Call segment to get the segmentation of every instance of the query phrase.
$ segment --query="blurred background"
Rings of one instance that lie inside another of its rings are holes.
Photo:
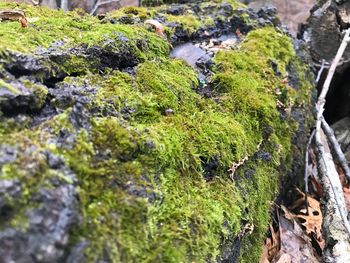
[[[294,1],[288,0],[253,0],[251,1],[247,0],[243,0],[243,2],[253,9],[258,9],[265,5],[272,5],[276,7],[278,11],[279,16],[283,23],[288,26],[292,34],[296,35],[298,28],[299,24],[305,22],[309,15],[309,10],[316,4],[317,0],[292,0]]]
[[[145,0],[12,0],[18,2],[23,2],[48,6],[52,8],[60,8],[66,10],[71,10],[77,8],[83,9],[87,12],[95,14],[103,13],[126,6],[138,6],[144,3],[149,2],[160,4],[164,2],[171,2],[167,0],[155,0],[151,1]],[[285,25],[287,25],[291,33],[295,35],[298,29],[298,24],[305,22],[309,15],[309,11],[316,2],[318,0],[292,0],[294,1],[286,0],[240,0],[245,4],[254,9],[258,9],[266,5],[272,5],[277,8],[280,18]],[[180,0],[177,2],[190,2],[185,0]]]

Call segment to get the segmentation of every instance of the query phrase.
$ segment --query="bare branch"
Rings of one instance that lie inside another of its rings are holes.
[[[325,61],[323,58],[322,63],[320,70],[319,70],[315,81],[317,82],[315,83],[318,83],[324,70],[325,66]]]
[[[325,186],[327,189],[327,184],[331,185],[328,190],[331,190],[336,206],[336,210],[334,210],[334,214],[338,210],[342,220],[345,228],[350,236],[350,225],[348,221],[344,197],[341,185],[338,174],[335,167],[332,156],[328,147],[326,138],[322,130],[318,131],[316,129],[316,143],[318,154],[318,167],[323,178],[323,183],[327,182]]]
[[[307,197],[308,189],[308,179],[309,175],[308,171],[309,157],[309,152],[310,146],[315,135],[315,128],[310,135],[307,145],[305,153],[305,164],[304,175],[305,189],[305,193]]]
[[[315,128],[310,135],[307,145],[305,153],[305,167],[304,174],[305,192],[305,201],[307,212],[308,215],[309,213],[309,209],[307,196],[308,192],[308,187],[309,167],[309,152],[310,146],[315,135]]]
[[[119,0],[107,0],[103,1],[101,0],[97,0],[97,1],[94,6],[90,12],[90,15],[94,15],[98,8],[104,5],[106,5],[112,3],[118,3],[121,1]]]
[[[30,0],[33,5],[36,6],[40,4],[40,2],[39,1],[31,0]]]
[[[339,232],[343,231],[347,232],[347,236],[346,240],[341,238],[345,245],[342,247],[346,246],[349,247],[350,225],[347,219],[347,214],[345,206],[345,202],[341,184],[328,145],[326,136],[321,128],[321,125],[323,118],[324,107],[326,102],[326,97],[337,66],[342,57],[345,50],[350,39],[350,29],[347,29],[343,40],[331,65],[317,102],[316,107],[317,112],[316,131],[315,135],[318,161],[318,168],[320,172],[325,190],[326,195],[327,195],[325,208],[326,212],[324,218],[330,226],[329,228]],[[333,247],[335,253],[342,251],[342,248],[337,248]],[[330,233],[329,235],[334,239],[334,234]],[[343,228],[338,224],[342,221]]]
[[[334,153],[343,170],[348,183],[349,185],[350,179],[350,169],[348,165],[348,162],[345,157],[344,153],[342,151],[338,141],[337,140],[332,129],[325,120],[323,117],[322,122],[322,127],[332,147]]]

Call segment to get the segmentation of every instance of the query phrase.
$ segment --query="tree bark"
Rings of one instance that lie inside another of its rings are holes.
[[[327,0],[323,5],[317,5],[311,10],[311,14],[308,20],[308,23],[303,33],[303,37],[309,44],[312,57],[317,64],[321,65],[324,58],[329,64],[335,56],[342,39],[342,31],[350,26],[349,19],[350,5],[350,1],[346,0],[345,1]],[[350,48],[348,47],[345,52],[342,60],[340,64],[343,64],[350,61]]]

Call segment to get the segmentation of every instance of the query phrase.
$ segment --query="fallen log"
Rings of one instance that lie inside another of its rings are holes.
[[[28,28],[21,28],[13,21],[1,21],[0,32],[0,257],[4,262],[158,262],[198,262],[207,261],[230,262],[257,262],[269,220],[269,208],[278,193],[280,179],[286,174],[299,172],[303,164],[303,150],[309,128],[311,83],[307,64],[299,59],[291,38],[283,30],[272,9],[264,9],[255,14],[234,1],[202,2],[151,9],[130,7],[99,18],[85,14],[52,10],[46,8],[20,5],[30,21]],[[170,51],[175,48],[188,48],[205,54],[188,64]],[[18,5],[1,1],[0,9],[14,10]],[[152,19],[163,25],[164,35],[157,34]]]

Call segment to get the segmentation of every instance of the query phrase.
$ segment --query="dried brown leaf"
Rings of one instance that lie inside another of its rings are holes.
[[[27,27],[28,25],[28,21],[25,15],[25,12],[21,10],[17,10],[13,9],[14,10],[0,10],[0,21],[3,20],[19,21],[22,27]]]
[[[305,194],[298,189],[296,189],[299,197],[290,208],[291,210],[296,211],[296,214],[292,213],[288,211],[284,213],[286,213],[286,218],[290,219],[290,218],[298,220],[305,228],[306,233],[311,237],[312,237],[316,240],[322,250],[324,248],[325,244],[322,234],[322,225],[323,219],[320,205],[319,201],[315,199],[309,195],[307,195],[307,203],[308,207],[306,209]]]
[[[164,37],[164,28],[162,24],[158,21],[154,19],[150,19],[145,21],[145,24],[148,24],[154,27],[156,34],[158,34],[160,36]]]
[[[274,230],[273,226],[270,224],[270,228],[271,237],[265,239],[265,241],[263,247],[263,252],[260,258],[260,259],[259,263],[270,263],[277,255],[280,249],[280,237],[279,228],[278,230]]]
[[[286,261],[287,262],[299,262],[318,263],[319,261],[315,256],[313,247],[311,246],[311,242],[310,238],[306,235],[298,224],[295,220],[289,220],[281,216],[280,219],[281,244],[281,251],[282,255],[287,253],[290,257],[291,261]],[[288,256],[283,256],[281,260],[288,260]],[[286,207],[282,209],[286,212]],[[280,263],[284,261],[276,261]]]

